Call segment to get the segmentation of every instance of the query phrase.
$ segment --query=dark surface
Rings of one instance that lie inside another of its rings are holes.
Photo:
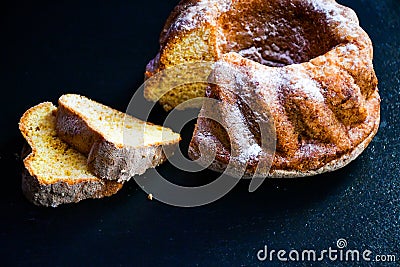
[[[271,249],[319,249],[335,248],[338,238],[346,238],[349,249],[371,250],[374,254],[396,254],[400,260],[400,76],[400,0],[371,1],[340,1],[356,10],[362,25],[374,42],[374,63],[382,99],[382,115],[379,133],[364,153],[350,165],[336,172],[306,179],[266,181],[255,193],[247,193],[248,181],[243,181],[226,196],[217,202],[198,208],[178,208],[147,200],[146,195],[132,180],[114,197],[101,200],[87,200],[75,205],[66,205],[56,209],[36,207],[22,197],[20,171],[22,166],[18,156],[24,142],[17,128],[17,121],[26,109],[42,101],[56,101],[61,94],[71,92],[79,93],[124,111],[133,92],[142,83],[145,64],[157,53],[159,32],[167,16],[178,1],[159,1],[135,2],[129,1],[108,1],[107,5],[99,1],[8,1],[14,4],[0,8],[1,54],[0,88],[2,92],[0,165],[2,172],[1,192],[0,257],[2,266],[50,265],[54,266],[95,265],[136,266],[262,266],[255,255],[265,244]],[[167,164],[159,169],[173,179],[190,184],[212,176],[209,171],[192,176],[176,171]],[[349,266],[349,263],[325,262],[325,266]],[[153,121],[157,123],[161,116],[153,116]],[[298,265],[311,266],[310,261]],[[367,263],[353,264],[361,267]]]

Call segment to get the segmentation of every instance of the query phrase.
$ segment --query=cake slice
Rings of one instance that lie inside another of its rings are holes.
[[[155,125],[145,122],[80,95],[72,94],[67,94],[59,98],[59,105],[57,113],[57,131],[59,136],[65,141],[82,153],[88,156],[88,165],[90,170],[97,176],[103,179],[114,180],[121,182],[129,180],[132,176],[142,174],[149,168],[153,168],[164,162],[167,158],[165,151],[173,151],[180,141],[180,135],[167,128]]]
[[[22,134],[31,148],[31,153],[23,160],[25,168],[22,177],[22,189],[25,196],[33,203],[40,206],[50,206],[55,207],[61,204],[78,202],[84,199],[93,198],[100,198],[113,195],[122,187],[121,183],[99,179],[90,172],[87,165],[87,158],[82,154],[71,147],[57,136],[56,129],[56,118],[55,113],[57,108],[51,102],[45,102],[33,107],[26,111],[20,120],[19,127]]]

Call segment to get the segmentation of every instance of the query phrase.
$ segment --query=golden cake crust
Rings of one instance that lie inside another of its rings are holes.
[[[167,21],[160,37],[160,53],[147,65],[146,76],[151,77],[155,74],[176,65],[204,60],[217,62],[213,73],[216,83],[231,83],[231,89],[212,84],[207,90],[207,96],[226,103],[236,104],[238,111],[237,119],[243,121],[243,125],[235,126],[251,132],[254,127],[253,121],[237,102],[260,98],[265,102],[257,112],[268,111],[272,115],[276,131],[276,152],[269,175],[273,177],[293,177],[313,175],[342,167],[358,156],[370,142],[378,129],[380,113],[380,100],[377,87],[377,81],[372,64],[373,54],[372,41],[360,26],[356,14],[349,8],[342,6],[331,0],[316,1],[312,0],[238,1],[221,0],[217,1],[199,0],[195,1],[181,1]],[[199,144],[211,142],[217,144],[217,156],[210,168],[222,171],[232,158],[230,147],[226,140],[226,133],[207,119],[199,117],[189,150],[189,156],[193,159],[200,159]],[[167,111],[188,98],[187,92],[194,92],[188,85],[185,90],[166,92],[159,101]],[[245,87],[249,90],[243,90],[243,84],[227,80],[221,75],[224,63],[236,68],[238,73],[247,75]],[[257,160],[247,162],[246,176],[252,175],[257,165]],[[159,95],[154,94],[154,88],[148,87],[144,95],[151,100],[158,100]],[[206,91],[196,89],[197,96],[203,96]],[[253,138],[256,143],[261,142],[255,133]],[[190,48],[199,43],[195,48]]]

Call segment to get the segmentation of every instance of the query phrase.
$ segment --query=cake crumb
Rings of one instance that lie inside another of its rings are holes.
[[[150,200],[153,200],[153,195],[152,194],[148,194],[147,198]]]

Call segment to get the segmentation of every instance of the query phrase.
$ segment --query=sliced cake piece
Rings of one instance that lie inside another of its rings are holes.
[[[59,97],[59,107],[57,113],[57,132],[61,138],[81,152],[88,156],[88,165],[90,170],[96,175],[101,178],[111,180],[116,180],[120,182],[129,180],[133,176],[139,174],[143,174],[147,169],[155,167],[164,162],[169,155],[166,155],[164,151],[173,151],[175,146],[180,142],[180,135],[167,128],[155,125],[145,122],[80,95],[72,94],[68,94]]]
[[[100,198],[113,195],[122,187],[121,183],[99,179],[90,172],[87,165],[87,158],[82,154],[71,147],[57,136],[56,129],[56,118],[55,113],[57,108],[51,102],[46,102],[33,107],[26,111],[20,120],[19,127],[22,134],[31,148],[31,152],[24,160],[24,164],[25,168],[22,176],[22,189],[25,196],[33,203],[40,206],[50,206],[55,207],[61,204],[78,202],[78,201],[89,198]]]

